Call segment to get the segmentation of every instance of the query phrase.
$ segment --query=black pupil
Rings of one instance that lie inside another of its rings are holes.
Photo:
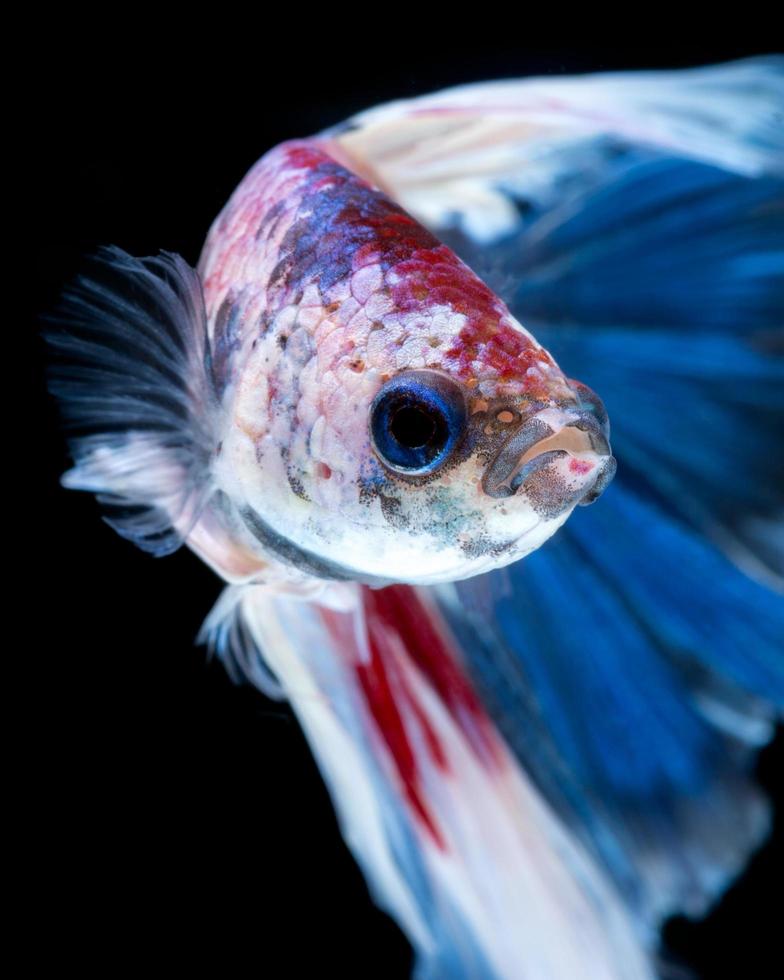
[[[390,431],[395,440],[402,446],[411,449],[421,448],[431,442],[436,434],[437,424],[432,412],[419,405],[406,405],[398,409],[394,414],[390,423]]]

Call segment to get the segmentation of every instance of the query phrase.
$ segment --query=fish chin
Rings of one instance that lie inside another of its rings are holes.
[[[414,567],[410,560],[400,562],[398,582],[413,585],[434,585],[460,581],[478,576],[503,567],[523,559],[544,544],[569,518],[567,513],[557,519],[544,521],[539,521],[520,537],[510,542],[503,542],[481,554],[470,556],[455,552],[445,558],[450,559],[443,568],[423,569],[421,561]],[[412,574],[412,567],[417,569]]]
[[[508,526],[504,536],[492,537],[488,528],[475,539],[451,543],[437,542],[431,537],[403,542],[399,536],[371,554],[355,554],[356,565],[363,565],[368,573],[378,575],[389,581],[413,585],[431,585],[458,581],[478,576],[521,560],[543,545],[568,519],[574,508],[570,508],[557,517],[548,519],[533,517],[527,527],[515,537],[510,537]]]

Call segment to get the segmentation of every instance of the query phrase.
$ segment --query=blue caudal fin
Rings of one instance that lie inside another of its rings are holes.
[[[566,200],[504,247],[517,249],[517,284],[511,301],[525,316],[590,325],[612,323],[645,326],[688,325],[692,330],[746,332],[780,326],[784,261],[784,200],[782,179],[772,176],[749,178],[706,164],[633,149],[621,152],[592,191]]]
[[[501,729],[542,790],[603,859],[645,923],[677,909],[699,913],[739,869],[768,826],[764,806],[749,778],[755,747],[771,737],[774,721],[784,708],[784,603],[746,576],[690,528],[665,514],[654,501],[640,497],[620,479],[605,493],[601,504],[576,514],[554,540],[524,562],[481,579],[440,588],[441,601],[475,679]]]

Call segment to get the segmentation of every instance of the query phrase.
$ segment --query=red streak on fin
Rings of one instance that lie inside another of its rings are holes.
[[[363,589],[363,597],[370,631],[383,627],[396,633],[411,659],[423,674],[462,730],[478,755],[489,765],[496,760],[496,744],[493,727],[478,697],[448,643],[446,629],[435,611],[427,607],[412,586],[395,585],[379,590]]]
[[[423,733],[426,743],[436,765],[441,769],[446,769],[446,757],[436,734],[429,723],[423,708],[419,705],[405,679],[388,634],[368,624],[369,657],[357,648],[351,618],[328,609],[322,609],[322,617],[330,633],[341,651],[350,653],[350,660],[362,693],[379,735],[387,747],[400,780],[403,793],[413,812],[434,842],[442,850],[446,849],[445,841],[425,802],[419,767],[399,705],[406,703],[412,710]]]
[[[345,655],[357,679],[360,691],[379,736],[387,749],[399,778],[401,791],[416,818],[439,848],[446,849],[445,841],[427,803],[422,775],[424,766],[436,767],[446,779],[450,777],[448,756],[440,734],[426,705],[418,695],[411,670],[415,670],[448,712],[482,762],[490,767],[498,762],[498,743],[493,726],[459,661],[445,625],[436,611],[410,586],[396,585],[377,590],[362,587],[361,592],[367,643],[365,650],[358,647],[353,616],[323,608],[321,614],[337,648]]]
[[[407,800],[437,845],[443,850],[446,846],[442,836],[429,811],[424,799],[417,762],[404,721],[397,704],[396,695],[404,694],[401,678],[390,650],[385,648],[385,641],[379,636],[374,637],[371,629],[370,642],[371,659],[369,663],[357,663],[356,673],[369,707],[379,730],[393,757]]]

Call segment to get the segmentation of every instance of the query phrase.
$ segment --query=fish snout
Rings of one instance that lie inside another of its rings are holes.
[[[542,516],[553,517],[576,505],[588,505],[597,499],[613,478],[616,470],[616,463],[609,444],[609,420],[601,400],[587,387],[577,382],[569,382],[575,392],[577,405],[566,408],[547,408],[521,423],[502,445],[488,465],[482,480],[482,488],[490,497],[503,498],[523,493]]]

